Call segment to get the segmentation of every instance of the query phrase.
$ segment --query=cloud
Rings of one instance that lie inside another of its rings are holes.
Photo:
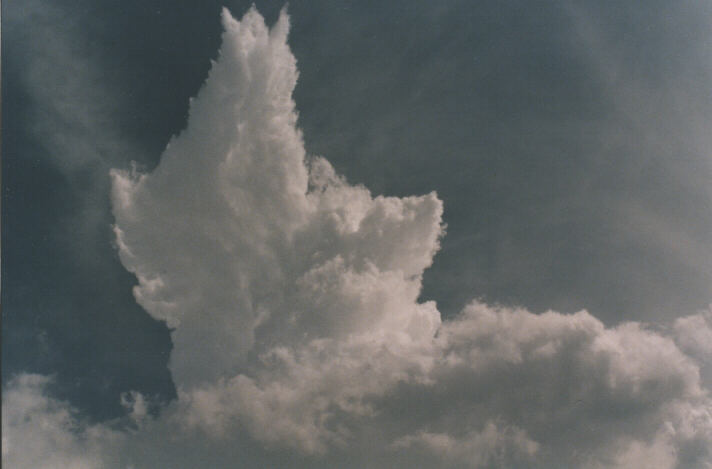
[[[22,65],[17,67],[24,90],[29,98],[26,109],[28,122],[53,165],[69,178],[85,178],[87,172],[96,173],[106,171],[126,154],[137,154],[137,149],[127,141],[117,127],[116,122],[122,106],[115,94],[110,92],[115,80],[101,61],[92,53],[92,49],[80,32],[83,12],[75,11],[70,14],[53,4],[39,0],[30,0],[20,8],[8,10],[8,34],[16,46],[15,50],[22,51]],[[99,185],[95,190],[106,190],[101,177],[87,181]]]
[[[59,201],[71,200],[72,207],[62,207],[64,215],[52,229],[64,247],[70,247],[82,266],[93,266],[104,254],[99,246],[105,246],[108,231],[105,226],[110,218],[106,194],[111,184],[106,173],[128,154],[141,161],[139,148],[123,131],[120,116],[126,114],[116,91],[117,78],[110,71],[115,64],[103,58],[98,58],[83,33],[85,11],[70,11],[44,0],[29,0],[20,8],[8,8],[7,37],[13,47],[9,57],[9,81],[18,94],[25,98],[20,109],[11,109],[13,123],[19,122],[32,138],[32,144],[12,148],[19,158],[46,164],[61,175],[63,184],[55,189],[63,193]],[[100,32],[101,28],[94,22],[91,26]],[[40,188],[37,193],[44,196],[45,188]],[[97,248],[88,250],[91,241]]]
[[[296,63],[286,43],[288,20],[284,13],[270,32],[254,9],[239,23],[225,12],[223,47],[206,83],[191,106],[188,129],[170,142],[156,171],[146,175],[114,170],[113,202],[122,263],[139,277],[135,297],[154,318],[166,320],[173,331],[174,348],[170,366],[177,385],[188,388],[247,368],[249,351],[260,353],[276,343],[304,342],[304,338],[341,338],[355,334],[390,333],[396,323],[408,322],[408,334],[418,341],[434,333],[440,319],[432,303],[417,304],[422,272],[432,261],[441,232],[442,203],[433,194],[409,198],[373,197],[366,188],[346,184],[324,159],[312,159],[308,170],[291,94],[297,79]]]
[[[172,329],[173,347],[170,364],[179,397],[155,418],[147,414],[144,400],[138,393],[124,396],[133,427],[113,432],[110,424],[84,425],[67,407],[47,396],[46,378],[24,375],[9,384],[3,401],[4,461],[17,467],[42,467],[42,463],[16,459],[28,452],[13,445],[19,438],[28,447],[35,439],[54,456],[91,467],[234,467],[237,460],[246,467],[409,467],[427,465],[453,467],[641,467],[652,461],[662,467],[712,467],[712,402],[700,382],[700,364],[687,354],[686,323],[676,324],[677,336],[670,337],[636,322],[609,328],[585,311],[567,315],[551,311],[537,315],[526,310],[471,302],[457,317],[443,322],[435,302],[419,302],[423,272],[430,266],[444,232],[441,203],[436,194],[403,198],[374,196],[364,187],[347,183],[324,158],[306,156],[291,95],[297,80],[297,64],[287,45],[288,18],[284,10],[271,30],[253,7],[239,22],[223,10],[223,46],[206,82],[191,105],[187,129],[171,141],[153,172],[112,171],[112,196],[117,242],[122,264],[138,278],[135,299],[156,319],[165,320]],[[36,421],[51,422],[38,431]]]
[[[482,432],[472,431],[458,439],[446,434],[421,432],[401,438],[394,443],[395,447],[411,448],[421,446],[446,461],[455,461],[476,467],[491,465],[499,467],[510,465],[518,460],[522,462],[531,459],[538,450],[539,445],[527,437],[526,433],[515,427],[503,428],[493,421],[488,421]]]
[[[3,391],[2,410],[2,462],[5,467],[26,468],[53,468],[70,467],[80,469],[104,467],[105,459],[121,435],[102,425],[92,426],[81,421],[71,407],[65,403],[49,397],[46,389],[51,379],[40,375],[26,374],[11,380]]]
[[[690,355],[699,359],[700,361],[708,363],[712,362],[712,304],[708,310],[697,314],[678,318],[674,323],[675,338],[680,348]]]
[[[458,420],[453,416],[447,420],[447,408],[442,410],[439,418],[445,428],[467,415],[474,422],[496,417],[515,424],[541,446],[541,459],[555,465],[582,466],[602,461],[610,465],[607,455],[628,451],[627,446],[651,441],[659,429],[680,424],[696,411],[707,412],[705,419],[696,421],[693,440],[709,432],[709,398],[700,385],[698,365],[678,349],[672,339],[647,330],[638,323],[628,323],[612,328],[605,328],[602,323],[584,311],[569,316],[551,312],[535,315],[524,310],[490,307],[480,303],[473,303],[465,309],[459,318],[444,324],[438,338],[442,345],[442,365],[436,367],[437,397],[432,400],[457,409]],[[678,407],[679,402],[693,403],[694,410]],[[659,450],[659,445],[651,444],[650,452]]]

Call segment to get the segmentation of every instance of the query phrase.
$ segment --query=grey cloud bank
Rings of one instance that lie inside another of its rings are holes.
[[[569,314],[530,311],[472,301],[454,317],[443,320],[434,302],[419,300],[425,270],[430,266],[443,238],[443,205],[435,193],[409,197],[374,197],[366,187],[350,184],[323,158],[306,156],[292,97],[297,77],[296,62],[286,42],[290,22],[284,11],[270,30],[254,8],[238,21],[223,11],[223,45],[204,86],[191,103],[187,128],[169,143],[158,166],[150,172],[113,170],[112,193],[116,240],[123,265],[139,279],[133,295],[150,315],[169,324],[174,345],[169,365],[179,396],[156,417],[146,414],[144,398],[137,393],[123,399],[131,411],[123,420],[90,425],[48,393],[48,377],[26,374],[9,381],[3,396],[3,462],[9,467],[265,467],[436,467],[637,467],[682,468],[712,467],[712,403],[699,372],[709,361],[709,312],[677,319],[669,332],[657,332],[635,321],[608,327],[585,311]]]

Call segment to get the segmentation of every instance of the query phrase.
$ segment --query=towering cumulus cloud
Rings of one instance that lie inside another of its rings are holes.
[[[3,460],[24,461],[28,421],[48,409],[51,425],[34,436],[71,457],[89,444],[85,467],[467,467],[695,468],[712,467],[712,411],[710,398],[700,379],[701,361],[709,359],[693,326],[702,316],[679,320],[669,334],[655,332],[636,322],[609,328],[586,312],[533,314],[525,310],[471,302],[456,318],[443,322],[434,302],[419,302],[422,274],[430,266],[443,235],[442,204],[435,194],[402,198],[374,196],[364,187],[347,184],[323,158],[306,156],[291,95],[297,80],[296,62],[287,45],[288,17],[284,11],[270,30],[254,7],[239,21],[223,11],[223,46],[203,88],[191,103],[187,129],[171,141],[153,172],[114,171],[112,196],[120,260],[138,279],[135,298],[151,315],[172,327],[173,348],[170,365],[179,397],[155,418],[147,416],[140,394],[125,400],[132,411],[127,431],[82,425],[62,404],[43,395],[47,378],[26,376],[12,385],[14,409],[7,422],[3,411]],[[19,398],[23,388],[31,400]]]
[[[140,280],[134,296],[153,317],[164,319],[173,330],[174,349],[170,364],[176,384],[185,391],[247,371],[267,356],[281,357],[295,346],[327,346],[349,340],[394,342],[409,345],[431,341],[440,319],[433,304],[417,304],[423,270],[430,265],[439,242],[442,205],[434,194],[406,199],[374,197],[364,188],[346,185],[324,159],[313,159],[307,168],[301,136],[295,126],[297,118],[291,94],[297,79],[296,62],[286,43],[288,20],[284,12],[270,32],[254,9],[239,23],[225,11],[223,47],[206,83],[191,105],[187,130],[170,143],[154,173],[142,175],[114,171],[113,200],[122,262]]]

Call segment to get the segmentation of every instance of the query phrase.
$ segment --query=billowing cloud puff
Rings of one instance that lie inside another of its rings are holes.
[[[288,20],[284,12],[270,32],[259,14],[252,9],[240,23],[224,12],[224,45],[205,85],[191,105],[188,129],[170,143],[154,173],[142,175],[114,171],[113,201],[122,262],[140,279],[134,295],[145,310],[174,328],[171,367],[177,386],[187,389],[223,376],[232,376],[246,369],[250,352],[260,355],[276,344],[303,343],[308,340],[378,334],[389,335],[397,328],[411,340],[428,340],[439,326],[439,316],[433,304],[417,304],[423,270],[431,263],[439,242],[442,205],[434,194],[403,199],[371,196],[365,188],[350,186],[338,177],[324,159],[313,159],[308,170],[291,94],[297,79],[296,62],[286,43]]]
[[[708,363],[712,363],[712,304],[708,310],[695,315],[687,316],[676,319],[674,326],[676,336],[676,340],[682,350],[701,361]]]
[[[608,328],[587,312],[534,314],[525,310],[471,302],[457,317],[443,322],[434,302],[419,302],[422,273],[432,262],[443,233],[442,204],[435,194],[404,198],[373,196],[366,188],[349,184],[322,158],[306,156],[291,95],[297,79],[296,62],[287,45],[288,19],[284,12],[271,30],[254,8],[238,22],[223,11],[223,46],[204,86],[192,103],[187,129],[171,141],[153,172],[113,171],[113,199],[117,243],[122,262],[138,279],[134,297],[154,317],[168,322],[174,342],[170,365],[179,395],[156,419],[147,415],[141,395],[127,395],[125,401],[132,409],[132,425],[122,431],[79,425],[62,405],[46,397],[41,378],[24,376],[10,386],[10,397],[32,388],[32,403],[5,398],[2,407],[13,406],[12,417],[4,421],[4,462],[20,456],[13,442],[21,438],[60,441],[51,448],[72,458],[85,445],[107,450],[87,452],[86,467],[235,467],[392,467],[712,467],[712,414],[710,397],[700,382],[700,363],[684,352],[697,353],[696,338],[686,321],[676,323],[673,338],[634,322]],[[52,424],[32,434],[25,429],[44,412]]]
[[[9,382],[7,389],[3,390],[2,409],[2,462],[4,467],[27,468],[69,468],[86,469],[102,467],[121,436],[104,425],[90,425],[82,422],[67,404],[47,396],[46,387],[51,379],[38,375],[25,374],[17,377]]]

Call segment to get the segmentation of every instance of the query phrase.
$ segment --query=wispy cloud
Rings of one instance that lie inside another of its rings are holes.
[[[30,98],[27,108],[39,140],[44,145],[46,154],[59,169],[71,177],[82,171],[105,171],[113,165],[123,160],[131,145],[118,131],[116,115],[121,111],[121,105],[112,90],[116,85],[115,78],[108,73],[109,67],[94,56],[89,41],[81,31],[81,14],[71,14],[52,4],[38,0],[31,0],[24,3],[23,8],[9,9],[10,17],[5,20],[17,49],[12,55],[22,53],[23,64],[19,71],[25,91]]]
[[[141,155],[134,143],[121,132],[119,116],[123,114],[123,105],[117,97],[117,77],[112,76],[110,64],[96,56],[89,40],[82,30],[84,22],[80,11],[69,12],[52,3],[39,0],[29,0],[20,8],[10,8],[5,22],[13,45],[11,61],[22,63],[13,68],[28,100],[19,115],[10,116],[16,120],[22,119],[41,149],[31,154],[15,155],[22,158],[37,158],[58,170],[67,181],[77,208],[73,207],[74,216],[65,221],[64,229],[73,233],[67,237],[68,244],[76,243],[77,233],[84,235],[83,245],[74,251],[86,261],[91,261],[91,256],[85,254],[87,237],[105,238],[108,200],[106,196],[110,183],[108,173],[111,167],[126,161],[127,155],[141,161]]]

